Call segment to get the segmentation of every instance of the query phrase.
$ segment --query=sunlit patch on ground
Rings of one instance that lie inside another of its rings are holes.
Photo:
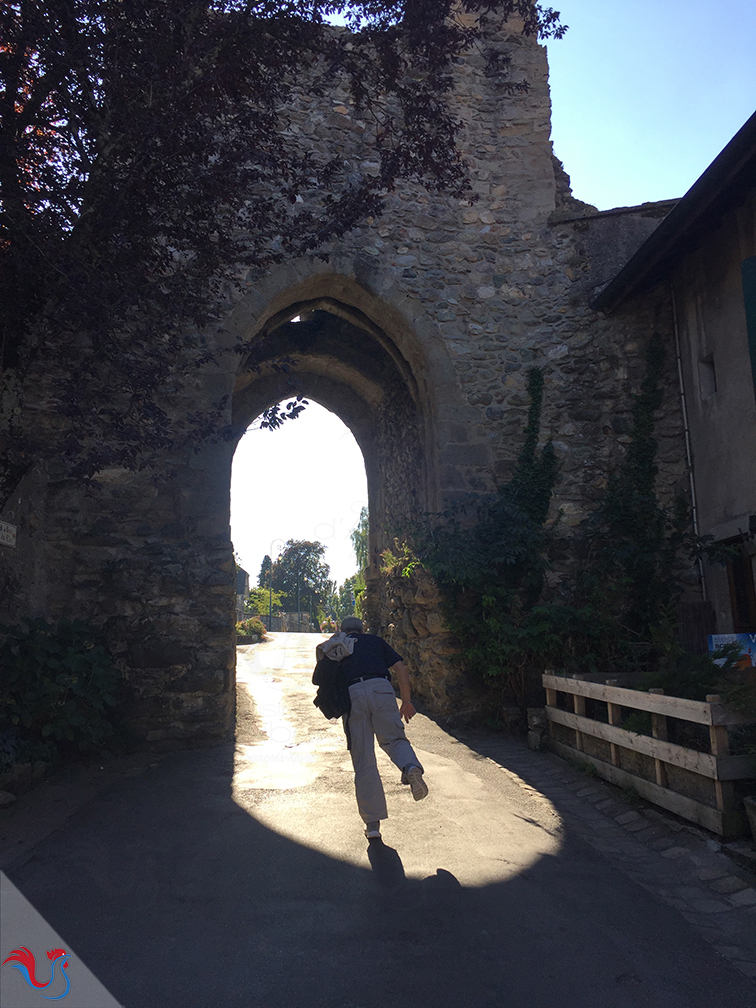
[[[268,643],[239,649],[238,671],[239,719],[235,757],[234,800],[269,830],[343,861],[366,867],[369,854],[354,800],[352,768],[340,722],[328,722],[312,704],[314,689],[310,681],[314,650],[320,635],[274,634]],[[382,824],[383,849],[393,849],[404,878],[425,879],[441,870],[463,887],[483,886],[520,875],[544,857],[555,856],[561,848],[561,820],[550,802],[511,774],[452,739],[437,725],[419,714],[407,731],[425,768],[431,795],[421,802],[414,802],[398,771],[379,748],[377,755],[391,817]]]

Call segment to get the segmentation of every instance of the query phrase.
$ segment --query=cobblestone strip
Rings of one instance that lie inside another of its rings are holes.
[[[629,877],[679,911],[719,953],[747,977],[756,979],[756,878],[722,851],[722,845],[693,826],[686,826],[650,808],[629,809],[610,786],[598,780],[588,783],[584,774],[553,754],[531,752],[511,746],[480,745],[479,751],[533,797],[552,803],[567,826],[609,859]]]

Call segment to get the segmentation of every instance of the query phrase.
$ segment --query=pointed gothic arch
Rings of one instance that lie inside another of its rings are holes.
[[[296,394],[311,398],[336,414],[354,434],[365,460],[371,521],[370,558],[373,566],[391,533],[407,519],[441,508],[447,487],[450,461],[443,456],[451,437],[443,437],[442,403],[451,387],[457,410],[459,391],[444,344],[420,312],[410,320],[386,298],[379,298],[352,277],[319,271],[282,290],[255,291],[256,313],[246,303],[238,306],[226,331],[244,342],[249,351],[241,355],[232,398],[232,423],[237,439],[266,407]],[[338,478],[338,458],[324,457],[324,478]],[[271,366],[282,359],[287,362],[285,371]],[[266,305],[259,307],[260,294],[269,294]],[[264,286],[277,287],[272,276]]]
[[[297,394],[314,400],[337,415],[352,432],[362,452],[367,476],[369,508],[371,514],[370,557],[373,565],[386,542],[387,531],[393,521],[399,523],[411,515],[429,510],[428,450],[423,437],[425,426],[422,405],[412,371],[384,334],[373,326],[361,325],[349,319],[341,304],[323,301],[297,302],[264,328],[263,355],[250,354],[242,362],[232,401],[232,424],[239,437],[264,409],[283,399]],[[323,452],[323,480],[339,480],[339,459]],[[286,370],[272,370],[271,361],[287,360]],[[296,323],[286,316],[301,318]]]

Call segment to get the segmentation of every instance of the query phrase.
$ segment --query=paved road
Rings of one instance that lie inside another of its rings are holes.
[[[240,649],[237,745],[169,754],[120,778],[89,800],[6,873],[125,1008],[625,1008],[755,1008],[756,986],[713,950],[681,914],[635,882],[564,822],[557,791],[546,797],[419,714],[408,730],[424,764],[432,794],[417,804],[381,752],[390,815],[380,841],[365,841],[354,801],[351,768],[340,725],[327,722],[311,704],[312,634],[277,634],[269,643]],[[501,743],[499,761],[506,764],[507,746],[514,760],[521,749],[516,741]]]

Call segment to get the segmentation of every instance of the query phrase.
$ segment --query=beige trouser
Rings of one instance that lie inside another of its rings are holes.
[[[393,686],[388,679],[376,678],[356,683],[349,687],[351,702],[351,712],[349,716],[349,731],[351,739],[351,755],[355,773],[355,788],[359,813],[365,823],[386,819],[388,815],[384,791],[377,765],[374,738],[397,767],[402,770],[411,765],[420,766],[420,762],[406,737]]]

